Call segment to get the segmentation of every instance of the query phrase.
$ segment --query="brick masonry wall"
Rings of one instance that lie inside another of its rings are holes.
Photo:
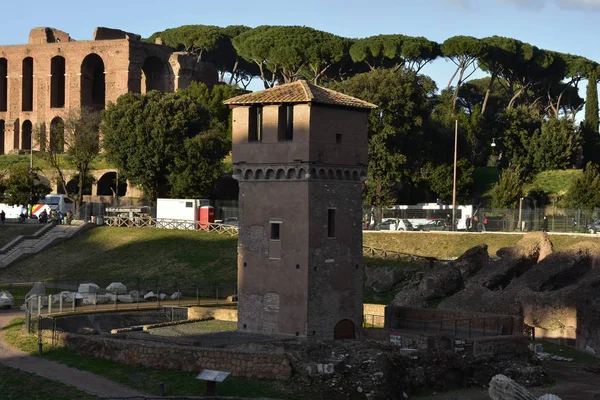
[[[64,333],[58,333],[58,345],[66,347],[81,355],[113,360],[128,365],[149,367],[157,369],[165,369],[199,373],[203,369],[213,369],[231,372],[232,376],[252,378],[287,379],[292,376],[292,368],[289,360],[286,354],[265,354],[240,352],[221,349],[205,348],[189,346],[172,346],[159,343],[150,343],[127,339],[115,339],[104,336],[92,336]]]
[[[213,318],[217,320],[224,321],[238,321],[238,313],[237,309],[225,308],[218,308],[196,307],[190,307],[188,310],[188,320],[193,319],[198,319]]]

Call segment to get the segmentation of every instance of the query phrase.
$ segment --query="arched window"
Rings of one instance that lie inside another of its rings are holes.
[[[22,65],[22,111],[33,111],[33,102],[34,94],[33,96],[34,76],[34,63],[32,57],[28,57],[23,60]]]
[[[85,108],[98,109],[96,110],[104,109],[105,105],[105,67],[102,58],[96,54],[90,54],[84,58],[81,67],[81,106]]]
[[[59,117],[55,117],[50,123],[50,127],[49,150],[52,152],[64,153],[64,124],[63,120]]]
[[[21,136],[22,140],[21,145],[21,149],[27,150],[31,150],[32,146],[32,131],[33,129],[31,121],[27,120],[26,119],[23,123],[22,128],[22,134]]]
[[[8,81],[7,77],[8,73],[8,63],[6,58],[0,58],[0,111],[8,111]]]
[[[167,69],[164,62],[157,57],[152,56],[146,58],[142,67],[142,93],[146,93],[155,90],[165,93],[167,90],[167,77],[168,79]]]
[[[65,103],[65,58],[61,56],[56,56],[51,59],[51,93],[50,100],[51,108],[60,108],[64,107]]]

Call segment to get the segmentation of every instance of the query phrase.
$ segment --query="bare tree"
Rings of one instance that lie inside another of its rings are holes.
[[[40,153],[56,173],[58,183],[68,197],[75,203],[76,210],[79,210],[83,202],[83,195],[85,184],[91,170],[91,163],[100,152],[99,128],[101,120],[100,112],[92,109],[82,109],[78,110],[70,110],[65,117],[64,122],[54,123],[50,128],[50,137],[47,141],[44,129],[37,128],[35,134],[36,140],[40,145]],[[65,176],[65,171],[70,166],[77,171],[78,183],[76,188],[69,188]]]

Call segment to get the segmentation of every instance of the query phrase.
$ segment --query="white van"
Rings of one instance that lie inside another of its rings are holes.
[[[73,201],[63,194],[47,194],[45,198],[39,201],[39,203],[34,205],[32,209],[32,213],[38,217],[41,212],[45,209],[48,214],[52,210],[60,211],[64,215],[69,211],[74,212],[74,205]]]

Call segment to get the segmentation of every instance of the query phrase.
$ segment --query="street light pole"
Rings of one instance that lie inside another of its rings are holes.
[[[453,180],[453,189],[452,212],[452,231],[456,230],[455,220],[456,212],[456,193],[457,171],[457,158],[458,136],[458,118],[455,121],[455,134],[454,153],[454,157]]]

